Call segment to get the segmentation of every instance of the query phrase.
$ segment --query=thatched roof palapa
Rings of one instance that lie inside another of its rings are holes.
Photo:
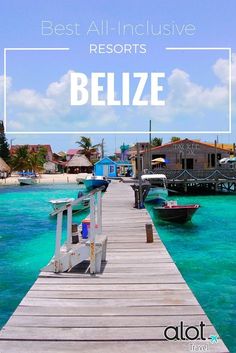
[[[92,164],[85,155],[74,155],[71,160],[67,163],[67,167],[91,167],[92,165]]]
[[[4,160],[0,157],[0,172],[10,172],[11,169],[10,168]]]

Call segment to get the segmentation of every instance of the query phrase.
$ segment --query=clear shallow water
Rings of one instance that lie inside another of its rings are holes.
[[[227,346],[231,353],[236,353],[236,195],[215,195],[211,196],[203,196],[171,197],[171,199],[177,199],[179,204],[194,203],[199,203],[201,207],[194,216],[191,223],[182,225],[167,223],[155,220],[153,216],[152,208],[149,204],[147,207],[153,219],[158,232],[161,238],[177,265],[183,276],[194,293]]]
[[[48,202],[50,199],[64,197],[76,197],[78,192],[82,188],[74,184],[65,184],[67,185],[33,186],[25,186],[1,187],[0,190],[0,292],[0,327],[6,322],[19,303],[36,279],[41,268],[48,263],[54,253],[56,218],[49,218],[49,213],[52,211],[51,206]],[[88,212],[84,212],[79,215],[74,216],[74,221],[79,222],[87,216]]]
[[[236,196],[226,195],[225,196],[177,197],[179,203],[199,203],[201,207],[193,218],[193,222],[185,225],[175,225],[168,223],[159,223],[155,221],[159,234],[164,242],[186,280],[214,325],[232,353],[236,353],[236,238]],[[50,259],[54,252],[55,230],[55,220],[48,216],[51,210],[51,206],[47,201],[53,198],[66,197],[75,197],[79,189],[77,185],[68,184],[64,185],[13,187],[0,187],[0,327],[4,324],[38,276],[39,271]],[[88,214],[86,213],[74,217],[79,222]],[[152,216],[152,208],[148,206],[149,210]]]

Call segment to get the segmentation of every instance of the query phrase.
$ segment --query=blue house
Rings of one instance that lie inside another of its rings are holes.
[[[104,157],[104,158],[97,162],[94,166],[94,172],[96,176],[116,177],[120,175],[125,175],[125,171],[128,169],[132,170],[132,164],[128,161],[117,161],[117,162],[112,160],[108,157]]]

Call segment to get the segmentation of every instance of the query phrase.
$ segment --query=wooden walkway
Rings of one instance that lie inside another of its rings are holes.
[[[202,341],[166,341],[164,335],[164,331],[167,326],[179,326],[181,320],[186,325],[199,325],[202,320],[206,325],[205,332],[206,338],[217,333],[194,296],[188,287],[158,236],[153,243],[146,243],[145,228],[145,223],[150,222],[150,218],[145,210],[137,210],[133,208],[133,191],[129,185],[113,181],[103,199],[103,233],[109,235],[107,261],[102,274],[92,277],[88,274],[81,274],[76,271],[68,273],[59,274],[41,273],[39,277],[1,332],[0,339],[0,353],[69,353],[73,352],[94,353],[166,353],[179,352],[183,353],[194,351],[191,344],[200,345],[207,344],[207,352],[213,352],[224,353],[229,352],[221,340],[211,345],[210,340]]]

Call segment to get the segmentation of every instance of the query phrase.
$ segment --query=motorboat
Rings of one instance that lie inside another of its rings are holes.
[[[61,199],[57,199],[51,200],[49,201],[52,206],[53,210],[55,211],[61,208],[62,208],[68,204],[73,203],[71,202],[75,201],[75,198],[59,198]],[[72,206],[72,211],[75,212],[81,212],[89,208],[90,204],[90,200],[88,197],[77,204]]]
[[[168,195],[168,190],[166,188],[158,187],[151,187],[149,190],[147,195],[145,199],[145,202],[151,202],[156,201],[160,199],[166,198]]]
[[[167,201],[163,206],[159,207],[155,207],[153,208],[154,212],[154,214],[158,216],[158,218],[164,221],[180,223],[184,223],[190,221],[195,213],[199,208],[200,206],[199,204],[179,205],[178,206],[177,201]]]
[[[153,186],[161,186],[166,188],[167,183],[167,179],[166,175],[162,174],[145,174],[141,176],[142,181],[148,181]]]
[[[88,175],[84,181],[84,185],[86,186],[87,190],[90,190],[104,186],[104,190],[105,192],[108,186],[110,181],[105,177],[104,176],[100,176]]]
[[[32,176],[23,176],[19,178],[18,177],[18,181],[20,185],[32,185],[37,183],[36,177]]]
[[[84,184],[84,180],[88,177],[86,176],[90,176],[93,174],[85,173],[80,173],[76,176],[76,180],[77,184]]]
[[[145,174],[141,176],[141,178],[143,182],[148,181],[151,185],[151,186],[145,199],[145,202],[151,202],[156,201],[160,199],[166,198],[168,195],[167,183],[167,179],[165,175],[163,174]]]

